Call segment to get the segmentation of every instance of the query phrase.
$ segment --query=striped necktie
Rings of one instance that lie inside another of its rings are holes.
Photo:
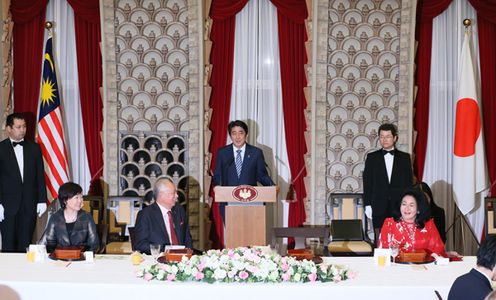
[[[235,162],[238,178],[240,177],[242,166],[242,161],[241,154],[242,150],[236,150],[237,153]]]

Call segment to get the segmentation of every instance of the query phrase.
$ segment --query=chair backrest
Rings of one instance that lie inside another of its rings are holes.
[[[108,224],[100,223],[96,225],[97,227],[97,232],[99,236],[100,242],[100,247],[97,251],[98,254],[102,254],[105,253],[106,247],[108,240],[108,234],[109,228]]]
[[[142,208],[143,202],[143,198],[137,196],[133,197],[125,196],[110,196],[108,198],[107,209],[108,215],[109,233],[118,233],[122,236],[128,236],[128,227],[134,227],[136,218],[138,213]]]
[[[82,209],[86,211],[92,215],[94,220],[95,224],[99,224],[102,223],[104,214],[104,198],[101,196],[91,196],[85,195],[87,196],[83,196],[83,205]]]
[[[129,235],[129,240],[131,244],[132,249],[134,250],[135,233],[135,227],[128,227]]]
[[[352,226],[356,231],[357,227],[357,224],[360,224],[362,229],[362,236],[361,241],[365,237],[364,233],[372,230],[371,223],[367,223],[366,217],[364,213],[364,208],[363,193],[331,193],[326,202],[326,212],[327,212],[331,225],[334,220],[360,220],[360,222],[349,222],[348,226]],[[350,234],[352,233],[349,228],[349,231],[344,233]],[[355,235],[356,240],[358,240],[358,235]],[[333,233],[333,235],[333,241],[335,238]],[[347,238],[350,240],[351,236]]]
[[[485,226],[484,231],[485,235],[493,236],[496,235],[496,209],[495,211],[496,205],[496,198],[486,197],[485,200]]]
[[[340,220],[336,219],[331,221],[331,232],[333,241],[360,241],[364,240],[362,221],[357,219],[351,220]]]

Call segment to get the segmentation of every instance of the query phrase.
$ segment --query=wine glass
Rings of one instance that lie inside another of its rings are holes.
[[[156,261],[160,254],[160,250],[161,246],[160,244],[150,244],[150,252],[154,260],[155,261]]]
[[[393,258],[393,262],[394,264],[397,256],[398,256],[399,252],[399,245],[395,243],[391,243],[393,244],[390,244],[391,255]]]

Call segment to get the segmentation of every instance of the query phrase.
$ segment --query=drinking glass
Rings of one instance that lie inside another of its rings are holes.
[[[154,260],[156,261],[160,254],[160,250],[161,246],[160,244],[150,244],[150,252]]]
[[[394,243],[392,244],[390,244],[391,255],[393,258],[393,263],[395,263],[395,260],[399,253],[399,245]]]

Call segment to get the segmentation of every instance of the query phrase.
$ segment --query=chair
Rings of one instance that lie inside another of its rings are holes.
[[[102,223],[104,214],[104,204],[103,206],[104,201],[102,196],[91,196],[85,195],[87,196],[83,196],[83,205],[82,209],[86,211],[92,215],[94,220],[95,224],[99,224]]]
[[[97,227],[97,231],[100,241],[100,246],[98,250],[97,251],[98,254],[103,254],[106,252],[106,248],[108,239],[108,224],[106,224],[100,223],[96,225]]]
[[[495,236],[496,234],[496,213],[495,209],[496,205],[496,198],[486,197],[484,202],[485,204],[485,220],[484,233],[486,237],[489,236]]]
[[[128,227],[129,237],[129,242],[131,243],[131,247],[134,252],[135,231],[135,227]]]
[[[109,235],[110,243],[107,244],[106,251],[107,254],[124,254],[131,253],[132,251],[131,241],[129,241],[129,228],[135,226],[135,222],[138,212],[142,209],[143,201],[143,197],[112,196],[108,198],[107,211],[107,215],[109,227]]]
[[[369,256],[373,255],[373,247],[371,242],[364,235],[365,226],[364,225],[365,219],[363,207],[363,194],[339,193],[332,193],[327,204],[327,210],[331,219],[331,234],[332,240],[328,246],[328,252],[333,256]]]
[[[298,238],[306,239],[307,238],[318,238],[323,240],[324,245],[323,250],[323,254],[327,256],[327,247],[325,247],[329,241],[330,232],[330,228],[327,226],[309,226],[307,227],[283,227],[273,228],[273,244],[275,244],[275,239],[280,238],[284,238],[291,237],[295,238],[296,244],[298,245]],[[295,246],[295,248],[304,248],[304,246],[299,246]]]

